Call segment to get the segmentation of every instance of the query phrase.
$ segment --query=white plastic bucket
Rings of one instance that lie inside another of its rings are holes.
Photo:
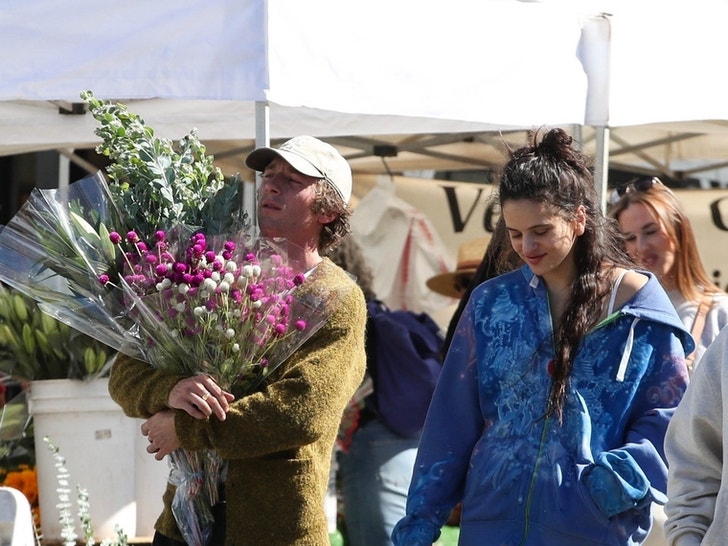
[[[29,409],[34,421],[34,429],[41,524],[44,541],[60,541],[61,537],[58,503],[58,473],[52,453],[43,438],[47,436],[65,460],[69,478],[71,513],[77,522],[76,530],[80,542],[84,542],[82,529],[78,520],[77,485],[88,491],[91,521],[96,542],[116,535],[114,529],[117,524],[130,538],[136,535],[135,468],[135,437],[138,432],[136,420],[126,417],[108,393],[108,379],[96,379],[88,382],[72,380],[43,380],[30,383]]]

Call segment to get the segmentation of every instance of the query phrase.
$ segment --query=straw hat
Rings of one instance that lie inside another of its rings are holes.
[[[468,277],[472,278],[483,259],[488,244],[491,236],[487,236],[465,242],[459,247],[455,271],[441,274],[432,277],[426,281],[426,286],[435,292],[453,298],[460,298],[462,294],[459,288],[462,284],[463,278]]]

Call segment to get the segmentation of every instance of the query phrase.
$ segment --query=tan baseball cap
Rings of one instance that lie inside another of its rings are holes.
[[[262,172],[276,156],[283,159],[299,172],[306,175],[324,179],[334,188],[345,203],[349,202],[352,192],[352,175],[350,166],[344,157],[331,145],[311,136],[304,135],[295,137],[285,142],[278,148],[263,147],[255,149],[246,157],[245,164],[251,169]]]

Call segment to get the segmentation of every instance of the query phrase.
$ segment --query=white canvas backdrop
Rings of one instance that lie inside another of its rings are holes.
[[[379,0],[341,2],[337,0],[220,0],[203,4],[195,0],[102,0],[68,0],[62,6],[52,0],[6,0],[0,10],[0,51],[7,52],[0,67],[0,153],[38,145],[64,147],[96,141],[89,116],[62,116],[42,101],[77,101],[80,90],[91,89],[100,97],[128,101],[167,136],[182,123],[198,125],[202,138],[250,138],[256,135],[254,103],[261,100],[270,103],[270,135],[283,138],[306,131],[317,135],[366,134],[479,130],[581,123],[584,117],[587,82],[577,51],[581,35],[582,15],[556,6],[499,0],[482,1],[454,0],[446,4]],[[172,105],[145,105],[131,101],[172,100]],[[558,86],[533,85],[545,81],[559,81]]]

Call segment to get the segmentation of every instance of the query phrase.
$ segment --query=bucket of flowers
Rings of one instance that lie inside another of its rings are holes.
[[[2,395],[0,406],[0,484],[18,489],[25,495],[32,507],[37,529],[41,529],[39,494],[39,474],[40,467],[36,465],[36,447],[33,416],[29,409],[30,391],[39,384],[72,381],[80,383],[94,382],[105,376],[111,364],[115,351],[95,339],[76,330],[43,312],[36,301],[15,289],[0,284],[0,391]]]
[[[308,292],[301,267],[290,261],[286,241],[260,238],[242,205],[242,182],[237,176],[226,181],[193,130],[176,144],[155,136],[152,128],[121,104],[98,100],[90,91],[81,96],[100,125],[95,132],[103,140],[96,150],[112,160],[105,174],[101,171],[58,190],[34,190],[27,202],[0,233],[0,279],[35,300],[43,310],[67,324],[118,351],[175,374],[206,373],[239,396],[256,388],[325,322],[325,294]],[[215,504],[222,461],[214,451],[190,452],[181,449],[172,454],[170,481],[177,487],[172,507],[179,527],[189,544],[205,544],[212,526],[210,507]]]

